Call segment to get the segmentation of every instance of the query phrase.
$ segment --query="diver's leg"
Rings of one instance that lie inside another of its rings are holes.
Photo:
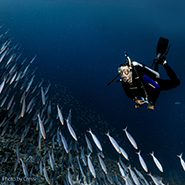
[[[154,70],[158,72],[158,63],[155,63]]]
[[[165,80],[159,79],[158,83],[161,89],[162,90],[166,90],[171,89],[177,87],[180,83],[180,81],[175,73],[170,66],[166,63],[163,65],[170,79],[171,80]]]
[[[161,55],[159,52],[154,59],[153,64],[154,62],[154,70],[158,72],[158,69],[159,59]]]

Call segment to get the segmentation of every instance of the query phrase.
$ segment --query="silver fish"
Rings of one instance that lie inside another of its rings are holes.
[[[88,167],[90,171],[94,178],[96,178],[96,175],[94,167],[90,159],[90,155],[91,154],[87,155]]]
[[[90,131],[86,131],[90,133],[92,137],[94,142],[100,151],[102,151],[103,150],[101,144],[96,136],[92,133],[91,129],[88,130]]]
[[[62,113],[58,105],[57,106],[57,110],[59,118],[60,121],[62,125],[64,125],[64,121]]]
[[[46,136],[44,127],[39,114],[36,116],[38,116],[39,124],[40,131],[44,139],[46,139]]]
[[[134,139],[130,134],[130,133],[127,132],[127,127],[124,129],[122,130],[125,131],[126,135],[128,139],[135,149],[138,149],[137,144]]]

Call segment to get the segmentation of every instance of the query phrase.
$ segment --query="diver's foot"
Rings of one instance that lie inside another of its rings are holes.
[[[159,64],[163,65],[164,61],[166,60],[166,56],[165,55],[161,55],[161,53],[158,53],[154,59],[155,64]]]

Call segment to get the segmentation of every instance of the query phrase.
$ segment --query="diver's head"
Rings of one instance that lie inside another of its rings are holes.
[[[126,62],[121,64],[118,69],[118,73],[119,73],[121,77],[124,82],[129,82],[129,84],[132,80],[132,71],[130,67],[129,68],[129,64],[127,60]]]

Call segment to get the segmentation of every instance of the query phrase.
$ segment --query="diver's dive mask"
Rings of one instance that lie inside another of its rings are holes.
[[[119,72],[120,76],[124,75],[128,75],[130,72],[131,71],[129,67],[127,66],[120,66],[118,69],[118,74]]]
[[[127,66],[121,66],[118,68],[118,72],[124,82],[130,82],[128,83],[132,82],[132,77],[131,68],[130,68]]]

